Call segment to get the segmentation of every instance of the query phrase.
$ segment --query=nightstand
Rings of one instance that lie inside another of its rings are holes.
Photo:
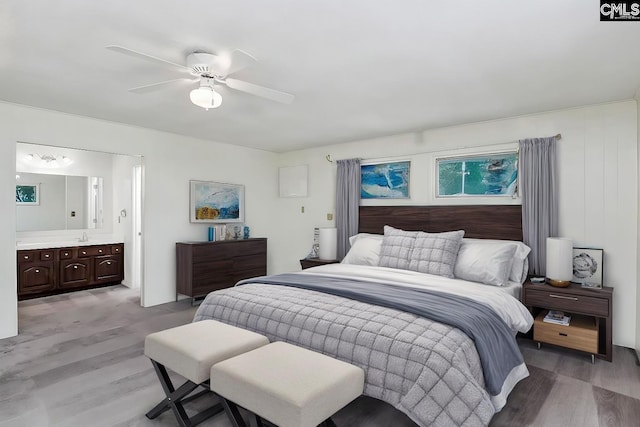
[[[546,284],[534,284],[530,282],[526,282],[523,287],[522,298],[523,305],[527,306],[536,320],[534,324],[534,341],[548,343],[591,353],[597,357],[612,362],[612,300],[613,288],[591,289],[582,288],[579,284],[572,283],[569,287],[563,288],[554,287]],[[547,310],[556,310],[563,311],[572,315],[570,326],[560,326],[542,322]]]
[[[301,268],[305,269],[322,265],[337,263],[340,261],[336,260],[325,260],[317,258],[306,258],[300,260]]]

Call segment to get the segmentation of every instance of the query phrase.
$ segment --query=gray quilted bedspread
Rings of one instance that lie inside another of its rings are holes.
[[[458,329],[408,313],[319,292],[283,286],[256,284],[248,284],[208,294],[196,313],[194,320],[214,319],[266,335],[272,341],[284,341],[314,350],[361,367],[366,372],[364,394],[387,402],[406,414],[420,426],[483,426],[488,424],[495,411],[485,387],[480,360],[473,341]]]

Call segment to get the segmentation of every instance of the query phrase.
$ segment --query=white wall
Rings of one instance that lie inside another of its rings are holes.
[[[189,224],[189,179],[221,181],[245,185],[246,209],[245,222],[251,227],[252,235],[268,237],[279,231],[273,228],[277,179],[276,154],[190,138],[172,134],[6,103],[0,103],[0,210],[3,220],[0,225],[0,338],[15,335],[17,331],[15,228],[15,177],[16,141],[144,156],[145,162],[144,226],[145,242],[145,278],[144,307],[175,300],[175,241],[206,240],[206,226]],[[268,252],[268,269],[273,272],[274,252]]]
[[[637,274],[636,279],[637,292],[636,297],[636,339],[635,343],[636,355],[640,361],[640,257],[640,234],[638,234],[637,240],[639,245],[637,254],[636,263]],[[637,116],[637,137],[638,145],[640,148],[640,89],[636,94]],[[640,233],[640,214],[638,217],[638,233]],[[638,150],[638,162],[640,165],[640,150]],[[640,184],[638,190],[640,197]]]
[[[280,156],[279,166],[309,164],[309,197],[297,199],[279,199],[280,225],[284,234],[275,239],[278,245],[287,246],[291,255],[277,259],[275,270],[299,269],[298,259],[306,255],[312,242],[313,227],[333,225],[326,218],[326,213],[335,211],[335,163],[326,162],[325,157],[328,153],[335,159],[358,157],[365,159],[408,159],[412,160],[411,199],[394,202],[410,204],[428,204],[439,203],[433,197],[433,159],[442,152],[459,149],[459,153],[474,152],[496,144],[503,148],[522,138],[562,134],[558,149],[560,210],[559,229],[561,236],[572,237],[575,246],[587,246],[603,248],[605,252],[604,269],[604,285],[614,287],[614,344],[635,348],[636,336],[637,250],[638,210],[638,169],[637,110],[635,100],[538,114],[431,130],[416,134],[406,134],[285,153]],[[305,214],[299,210],[304,204]],[[276,253],[285,252],[275,248]]]
[[[17,288],[15,240],[16,236],[15,177],[16,133],[8,128],[5,132],[2,113],[0,116],[0,157],[0,273],[0,339],[18,334],[17,311]]]

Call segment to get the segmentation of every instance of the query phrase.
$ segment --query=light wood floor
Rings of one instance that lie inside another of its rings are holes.
[[[137,292],[118,286],[19,302],[20,336],[0,341],[0,427],[17,426],[31,427],[48,426],[173,426],[177,424],[169,411],[154,421],[147,420],[143,414],[162,398],[161,389],[150,363],[143,355],[143,340],[148,333],[190,322],[196,310],[187,300],[144,309],[140,307]],[[630,349],[615,347],[613,364],[599,360],[593,366],[588,355],[545,346],[539,351],[529,340],[521,340],[520,346],[532,376],[519,383],[510,396],[507,406],[492,420],[491,426],[640,426],[640,370]],[[385,403],[363,396],[339,412],[334,419],[340,427],[405,427],[416,426],[406,416]],[[205,422],[202,426],[228,427],[230,424],[222,414]],[[195,409],[207,402],[199,402],[191,409]]]

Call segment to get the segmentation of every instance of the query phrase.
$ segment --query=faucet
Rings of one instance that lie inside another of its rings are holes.
[[[81,238],[80,237],[79,242],[87,242],[89,240],[86,232],[83,232]]]

